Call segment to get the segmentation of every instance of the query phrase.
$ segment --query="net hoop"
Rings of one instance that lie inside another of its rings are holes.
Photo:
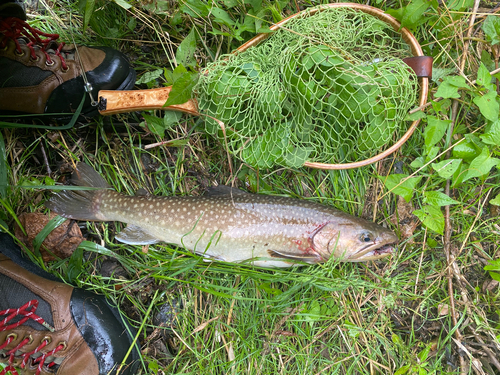
[[[390,15],[377,8],[367,5],[352,3],[337,3],[322,5],[311,9],[307,9],[307,14],[312,15],[320,11],[331,8],[347,8],[356,9],[376,17],[391,26],[395,32],[399,33],[405,42],[410,46],[413,56],[424,56],[422,49],[416,38],[407,28],[401,27],[400,22]],[[331,164],[308,161],[304,162],[304,166],[317,169],[331,170],[352,169],[368,165],[381,160],[398,150],[409,138],[413,133],[420,122],[420,119],[412,122],[406,133],[395,143],[390,147],[384,151],[370,158],[361,161],[339,164]],[[428,77],[419,77],[419,84],[420,88],[419,97],[419,108],[427,103],[429,81]],[[272,33],[264,33],[256,36],[242,45],[233,52],[236,53],[241,52],[251,47],[255,46],[267,38]],[[273,31],[277,30],[282,26],[292,19],[303,16],[306,12],[302,11],[283,19],[269,28]]]

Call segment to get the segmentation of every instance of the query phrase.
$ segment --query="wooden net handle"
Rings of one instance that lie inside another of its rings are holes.
[[[198,107],[196,100],[192,99],[185,103],[166,107],[164,106],[169,96],[172,86],[162,88],[142,90],[131,90],[127,91],[109,90],[100,90],[98,95],[99,99],[98,108],[101,115],[109,115],[128,112],[151,110],[170,110],[179,111],[199,116]]]

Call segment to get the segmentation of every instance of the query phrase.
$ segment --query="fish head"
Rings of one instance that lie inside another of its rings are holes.
[[[345,262],[360,262],[380,259],[388,256],[395,252],[395,246],[398,240],[394,232],[376,224],[357,217],[350,217],[345,220],[328,222],[319,229],[312,238],[312,242],[314,250],[321,255],[324,260],[333,257]]]

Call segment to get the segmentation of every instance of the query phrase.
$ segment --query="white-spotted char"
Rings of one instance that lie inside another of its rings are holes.
[[[183,247],[211,259],[229,262],[246,262],[265,267],[287,267],[299,264],[325,262],[332,256],[342,261],[358,262],[378,259],[392,254],[397,237],[392,231],[369,221],[347,214],[332,207],[304,200],[282,197],[253,194],[225,186],[212,187],[206,195],[194,197],[129,196],[113,191],[100,175],[86,164],[80,163],[72,178],[72,184],[102,188],[98,190],[66,190],[52,196],[44,205],[64,217],[80,220],[119,221],[129,224],[116,237],[119,241],[130,244],[153,244],[161,241]]]

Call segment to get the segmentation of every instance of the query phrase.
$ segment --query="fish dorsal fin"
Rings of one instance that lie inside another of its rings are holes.
[[[143,188],[139,188],[135,193],[135,196],[148,196],[150,195],[148,191],[147,190]]]
[[[217,186],[208,188],[204,195],[209,196],[222,196],[233,195],[231,196],[240,195],[246,195],[251,194],[237,188],[232,187],[225,185],[219,185]]]
[[[121,242],[132,245],[141,245],[154,244],[160,242],[159,240],[143,230],[143,229],[137,226],[133,225],[129,225],[114,237]]]
[[[279,258],[285,260],[291,260],[295,261],[308,263],[313,264],[317,263],[321,261],[321,257],[317,254],[300,254],[283,251],[277,251],[269,249],[268,251],[269,255],[273,258]]]
[[[102,188],[107,189],[112,187],[92,168],[92,167],[85,163],[81,162],[77,166],[76,170],[72,174],[71,178],[71,182],[73,185],[91,187]]]

